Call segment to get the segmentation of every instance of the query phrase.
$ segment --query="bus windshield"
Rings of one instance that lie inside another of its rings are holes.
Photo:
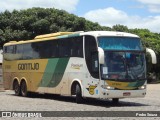
[[[141,49],[142,49],[141,44],[139,38],[126,38],[128,37],[123,38],[113,37],[114,38],[108,37],[103,37],[99,39],[99,47],[103,48],[105,55],[105,62],[102,66],[101,64],[101,78],[104,80],[110,79],[114,80],[118,80],[125,81],[130,80],[132,81],[142,79],[142,80],[146,79],[146,73],[145,58],[144,54]]]
[[[130,80],[135,80],[142,79],[142,80],[146,79],[145,68],[145,58],[143,53],[137,52],[122,52],[114,51],[116,52],[110,51],[105,51],[105,64],[101,65],[101,73],[102,79],[107,80],[105,79],[109,79]]]

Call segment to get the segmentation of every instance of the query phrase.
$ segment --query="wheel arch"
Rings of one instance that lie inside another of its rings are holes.
[[[16,77],[15,77],[12,82],[12,90],[16,89],[14,87],[14,83],[17,82],[18,82],[19,86],[20,84],[20,80]]]
[[[26,79],[27,78],[22,77],[20,82],[20,86],[21,85],[23,81],[26,82],[26,85],[28,89],[28,83]]]
[[[80,86],[81,90],[82,93],[81,93],[83,97],[83,88],[81,80],[77,79],[74,79],[71,83],[70,89],[71,93],[71,95],[75,95],[76,93],[76,85],[78,84]]]

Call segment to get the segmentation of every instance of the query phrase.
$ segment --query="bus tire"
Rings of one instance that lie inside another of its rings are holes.
[[[28,95],[27,86],[25,81],[22,81],[21,84],[21,94],[24,98],[25,97]]]
[[[76,103],[80,104],[81,103],[83,102],[83,99],[80,86],[78,83],[76,86]]]
[[[16,97],[17,96],[20,96],[21,95],[20,86],[17,80],[16,81],[15,80],[13,84],[13,88],[15,92]]]
[[[119,98],[113,98],[112,101],[113,104],[118,104],[119,102]]]

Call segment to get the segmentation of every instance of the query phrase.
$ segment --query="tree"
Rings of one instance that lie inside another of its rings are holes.
[[[117,24],[119,25],[114,25],[112,28],[112,30],[122,32],[129,32],[128,27],[126,26],[121,25]]]

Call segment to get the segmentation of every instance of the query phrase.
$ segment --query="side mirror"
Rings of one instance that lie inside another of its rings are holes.
[[[146,48],[146,52],[150,54],[151,56],[152,64],[157,64],[157,58],[155,53],[152,49]]]
[[[99,58],[99,62],[100,64],[104,64],[105,63],[104,60],[104,50],[102,48],[98,47]]]

